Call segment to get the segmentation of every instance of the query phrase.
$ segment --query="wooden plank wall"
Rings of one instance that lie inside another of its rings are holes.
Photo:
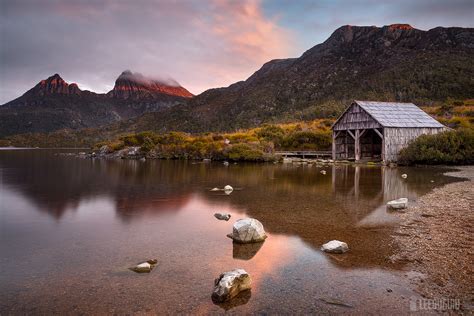
[[[445,128],[385,128],[384,131],[385,144],[384,142],[385,150],[385,162],[396,162],[398,159],[398,155],[401,149],[407,147],[410,142],[420,136],[424,134],[436,134],[445,130]]]

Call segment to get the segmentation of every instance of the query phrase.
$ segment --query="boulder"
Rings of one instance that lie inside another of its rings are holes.
[[[241,269],[236,269],[221,274],[215,281],[214,285],[215,285],[212,295],[212,299],[214,302],[221,303],[226,302],[230,300],[241,292],[251,289],[251,279],[249,274],[245,270]]]
[[[343,242],[336,240],[332,240],[322,245],[321,250],[325,252],[331,253],[335,253],[339,254],[347,252],[349,249],[348,245],[344,242]]]
[[[228,221],[230,219],[231,215],[227,213],[215,213],[214,215],[217,219],[222,220]]]
[[[131,270],[138,273],[150,273],[156,265],[158,261],[156,260],[158,259],[151,259],[144,262],[138,264],[133,267],[130,268],[130,271]]]
[[[399,199],[390,201],[387,203],[387,207],[391,209],[403,209],[407,208],[408,204],[408,199],[406,198],[401,198]]]
[[[232,234],[226,235],[230,238],[235,242],[240,243],[249,243],[260,242],[264,241],[267,237],[263,227],[262,223],[255,219],[251,218],[241,219],[236,221],[233,226],[233,230]]]

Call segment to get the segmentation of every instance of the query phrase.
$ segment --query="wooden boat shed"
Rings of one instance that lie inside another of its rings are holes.
[[[405,147],[413,140],[423,134],[436,134],[447,128],[412,103],[404,103],[369,101],[354,101],[336,121],[332,127],[333,134],[332,151],[333,160],[356,160],[381,161],[385,163],[396,162],[401,149]]]

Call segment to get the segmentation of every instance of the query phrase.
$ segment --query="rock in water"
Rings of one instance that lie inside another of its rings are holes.
[[[233,191],[233,187],[229,185],[226,185],[224,188],[224,193],[228,195],[230,195]]]
[[[142,263],[141,263],[130,269],[138,273],[147,273],[151,272],[152,268],[150,263],[146,262]]]
[[[324,175],[327,173],[325,170],[321,170],[320,173]]]
[[[158,262],[157,259],[151,259],[144,262],[138,264],[130,269],[131,270],[138,273],[150,273]]]
[[[223,164],[225,166],[229,166],[229,162],[228,161],[224,161]]]
[[[228,221],[230,219],[231,215],[227,213],[215,213],[214,215],[217,219],[222,220]]]
[[[402,174],[401,177],[405,179],[407,178],[407,174]]]
[[[343,242],[336,240],[332,240],[322,245],[321,250],[325,252],[332,253],[337,253],[339,254],[347,252],[349,249],[348,245],[344,242]]]
[[[387,203],[387,207],[391,209],[403,209],[407,208],[408,204],[408,199],[406,198],[401,198],[399,199],[390,201]]]
[[[215,285],[214,290],[212,294],[212,300],[215,302],[220,303],[228,301],[239,294],[240,292],[251,289],[251,279],[249,275],[245,270],[241,269],[236,269],[231,271],[223,273],[215,280]]]
[[[233,234],[226,235],[233,240],[238,243],[247,243],[260,242],[264,241],[267,237],[263,227],[262,223],[255,219],[251,218],[247,218],[245,219],[241,219],[236,221],[233,226]]]
[[[216,191],[220,191],[220,189],[216,187],[212,189],[209,191],[215,192]]]

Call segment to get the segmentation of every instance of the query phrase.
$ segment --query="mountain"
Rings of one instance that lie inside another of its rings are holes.
[[[165,80],[156,80],[148,78],[139,73],[133,73],[127,69],[116,80],[114,88],[107,95],[111,97],[126,99],[141,99],[145,98],[158,99],[164,95],[177,96],[185,98],[190,98],[194,96],[189,91],[182,87],[175,81],[171,79]]]
[[[465,99],[474,97],[474,29],[454,27],[447,28],[439,27],[426,31],[416,29],[406,24],[395,24],[382,27],[346,25],[339,28],[324,42],[311,48],[298,58],[283,59],[269,61],[245,81],[238,82],[228,87],[208,90],[190,100],[187,105],[182,105],[156,113],[149,113],[133,121],[130,128],[141,130],[155,129],[164,130],[180,130],[193,132],[233,130],[255,126],[267,122],[286,121],[337,116],[352,99],[417,102],[426,105],[433,101],[443,101],[448,97]]]
[[[263,123],[291,121],[338,116],[353,99],[412,102],[425,105],[435,102],[442,102],[447,98],[474,99],[474,28],[439,27],[426,31],[416,29],[406,24],[394,24],[381,27],[371,26],[341,26],[326,41],[311,48],[297,58],[282,59],[269,61],[245,81],[241,81],[224,88],[210,89],[195,97],[172,80],[151,79],[129,71],[123,72],[116,81],[114,89],[103,95],[81,90],[72,84],[67,84],[54,75],[28,92],[23,96],[0,107],[0,136],[39,131],[51,131],[63,128],[77,128],[106,126],[96,129],[96,135],[110,135],[118,133],[148,130],[159,131],[179,130],[189,132],[228,131],[257,126]]]
[[[129,71],[125,71],[117,78],[114,88],[106,94],[100,94],[81,90],[76,83],[69,84],[56,74],[40,82],[20,97],[7,103],[0,107],[0,137],[23,133],[50,132],[62,129],[74,129],[93,128],[136,117],[148,112],[156,111],[174,106],[187,100],[194,95],[171,79],[168,83],[150,79],[140,74],[135,74]]]

